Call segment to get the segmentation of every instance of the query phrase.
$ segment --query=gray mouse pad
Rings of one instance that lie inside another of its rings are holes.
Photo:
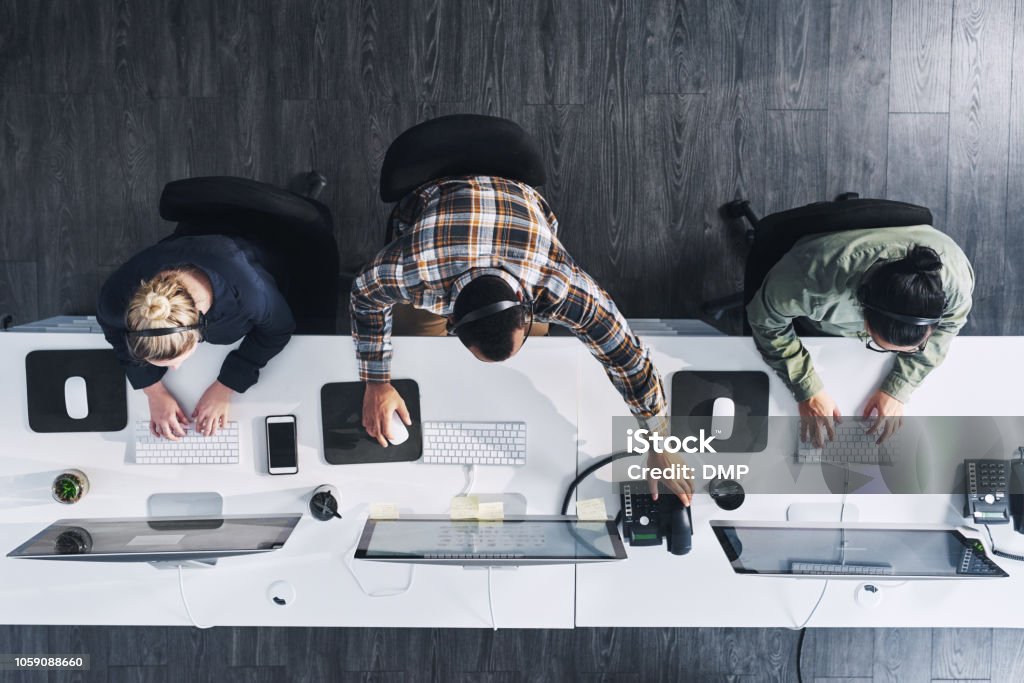
[[[672,392],[671,413],[674,424],[682,419],[690,433],[696,434],[702,429],[710,434],[714,403],[717,398],[730,398],[735,406],[732,435],[727,440],[715,440],[715,449],[720,452],[760,452],[766,448],[768,433],[768,413],[769,383],[767,374],[760,371],[677,371],[672,375],[671,388]]]
[[[41,350],[28,353],[25,359],[29,428],[38,433],[83,432],[119,432],[127,426],[127,396],[125,375],[112,349],[89,349],[85,350]],[[65,381],[72,377],[82,377],[85,382],[88,412],[85,417],[77,420],[68,414],[65,396]]]
[[[408,429],[410,438],[403,443],[382,448],[376,440],[368,435],[362,425],[362,405],[364,393],[364,382],[331,383],[323,385],[321,392],[321,407],[324,453],[327,463],[335,465],[413,461],[422,456],[422,439],[418,385],[414,380],[400,379],[390,381],[405,402],[413,423]]]

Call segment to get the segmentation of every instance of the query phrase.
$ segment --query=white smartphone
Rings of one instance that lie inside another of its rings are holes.
[[[268,465],[269,474],[274,475],[294,474],[298,472],[297,459],[297,446],[296,417],[292,415],[283,415],[279,416],[267,416],[266,422]]]

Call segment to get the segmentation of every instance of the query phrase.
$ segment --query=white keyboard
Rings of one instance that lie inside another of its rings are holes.
[[[193,422],[185,429],[185,436],[176,441],[155,437],[150,433],[148,421],[136,422],[135,435],[135,464],[237,464],[239,460],[239,431],[237,422],[229,422],[213,436],[207,437],[195,431]]]
[[[811,443],[799,442],[796,458],[798,463],[807,464],[824,463],[875,464],[892,465],[899,448],[901,433],[897,432],[885,443],[880,446],[876,444],[878,436],[866,433],[867,423],[863,421],[848,419],[841,423],[835,423],[836,439],[828,442],[827,435],[823,434],[825,441],[823,448],[817,448]]]
[[[523,465],[526,461],[526,424],[522,422],[423,422],[423,462],[433,464]]]
[[[853,565],[833,563],[803,562],[795,561],[791,563],[791,574],[806,574],[852,576],[894,576],[894,569],[889,565]]]

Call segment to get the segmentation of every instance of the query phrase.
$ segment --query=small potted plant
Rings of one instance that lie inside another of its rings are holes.
[[[63,504],[72,504],[77,502],[89,491],[89,483],[85,474],[79,470],[66,470],[57,476],[53,482],[52,493],[55,500]]]

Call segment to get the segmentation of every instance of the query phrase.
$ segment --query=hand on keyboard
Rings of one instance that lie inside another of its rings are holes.
[[[878,436],[876,443],[880,444],[891,438],[902,426],[902,417],[904,413],[904,403],[884,392],[879,390],[869,398],[863,412],[863,418],[869,418],[875,413],[875,418],[867,432]]]
[[[230,402],[234,391],[218,381],[214,381],[208,388],[200,399],[192,415],[196,422],[196,429],[205,436],[212,436],[229,421]]]
[[[811,442],[816,447],[821,448],[824,444],[824,433],[830,441],[834,441],[836,436],[833,420],[841,422],[841,413],[836,403],[823,389],[810,398],[797,404],[801,418],[800,427],[800,441],[805,442]]]
[[[189,419],[179,405],[177,401],[160,381],[143,389],[148,399],[150,415],[149,428],[150,432],[153,436],[166,438],[174,442],[185,436],[186,430],[189,424]]]

